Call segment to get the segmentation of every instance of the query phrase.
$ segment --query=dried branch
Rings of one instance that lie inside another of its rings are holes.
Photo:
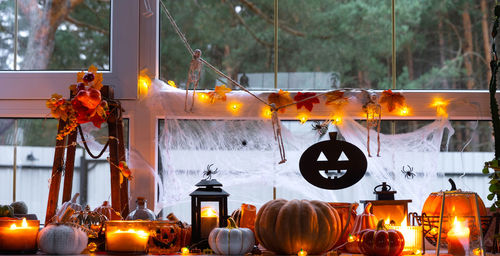
[[[98,27],[90,24],[85,23],[75,19],[68,15],[65,18],[65,20],[75,25],[80,27],[84,27],[89,29],[94,30],[103,34],[108,35],[109,33],[109,31]]]
[[[255,33],[248,25],[245,21],[235,10],[233,5],[229,2],[228,2],[230,9],[233,14],[238,20],[245,28],[256,41],[261,44],[268,48],[273,47],[273,44],[265,41],[259,38]]]
[[[246,6],[253,12],[264,19],[266,22],[270,24],[274,24],[274,23],[273,19],[272,19],[263,13],[256,5],[251,2],[247,0],[240,0],[240,2],[244,4]],[[303,37],[307,36],[306,35],[305,33],[298,31],[285,25],[278,21],[278,26],[284,31],[296,36]]]

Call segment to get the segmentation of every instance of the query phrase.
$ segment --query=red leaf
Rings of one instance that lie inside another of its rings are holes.
[[[319,99],[316,97],[303,101],[302,100],[312,97],[316,95],[316,93],[308,92],[304,93],[298,92],[294,99],[297,103],[297,109],[301,109],[303,105],[310,113],[313,109],[313,104],[315,104],[320,103]],[[301,101],[303,102],[298,102]]]
[[[384,91],[383,91],[379,101],[380,104],[385,105],[386,105],[389,112],[391,112],[398,107],[403,107],[405,104],[405,98],[401,93],[397,92],[395,93],[391,91],[393,90],[386,90]]]

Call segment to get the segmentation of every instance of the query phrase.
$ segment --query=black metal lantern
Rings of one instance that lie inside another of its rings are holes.
[[[196,184],[198,188],[190,194],[191,198],[192,228],[192,242],[196,243],[202,240],[207,239],[210,232],[213,228],[220,227],[225,227],[227,224],[228,213],[227,202],[228,193],[221,188],[222,184],[215,179],[204,179]]]
[[[390,220],[391,224],[401,225],[404,220],[409,224],[408,211],[408,203],[412,202],[412,200],[395,200],[394,194],[398,191],[392,191],[390,186],[384,181],[382,184],[375,187],[374,190],[374,194],[376,194],[376,200],[363,200],[359,202],[363,203],[366,208],[366,204],[371,203],[372,205],[372,213],[379,219]]]

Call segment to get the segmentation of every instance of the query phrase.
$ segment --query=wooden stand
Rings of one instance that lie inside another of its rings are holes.
[[[127,216],[129,212],[128,185],[128,181],[126,178],[120,185],[120,171],[118,167],[120,161],[125,161],[125,149],[123,133],[123,120],[121,116],[122,111],[120,102],[114,99],[114,93],[113,88],[104,85],[101,91],[102,97],[108,101],[110,114],[107,120],[109,141],[109,157],[111,176],[111,205],[114,210],[121,213],[123,216]],[[76,149],[77,129],[61,140],[56,140],[56,145],[48,198],[45,224],[49,223],[51,219],[56,213],[62,173],[64,167],[64,183],[62,201],[65,202],[71,200],[75,155]],[[62,130],[67,122],[60,120],[58,126],[58,133]],[[66,150],[66,159],[64,159],[64,154]]]

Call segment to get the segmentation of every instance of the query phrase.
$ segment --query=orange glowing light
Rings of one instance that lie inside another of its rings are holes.
[[[341,124],[343,120],[341,116],[333,116],[335,117],[331,118],[333,124],[338,125],[340,125]]]
[[[28,225],[25,217],[24,219],[23,217],[22,222],[20,229],[21,228],[28,228]],[[11,225],[10,228],[11,229],[18,229],[18,228],[15,223]]]
[[[406,116],[410,115],[410,110],[408,106],[404,106],[400,108],[399,109],[398,114],[401,116]]]
[[[189,249],[187,247],[183,247],[181,250],[181,252],[184,256],[185,255],[189,254]]]
[[[204,103],[208,103],[210,100],[210,96],[206,93],[197,93],[198,99],[200,101]]]
[[[201,211],[201,217],[216,217],[218,216],[216,211],[213,208],[209,207],[203,207]]]
[[[305,251],[302,249],[298,252],[298,256],[307,256],[307,251]]]
[[[348,242],[354,242],[358,239],[355,238],[357,237],[355,236],[351,234],[351,235],[348,236]]]
[[[473,255],[478,255],[476,256],[483,255],[483,250],[479,248],[475,248],[473,251]]]
[[[446,117],[448,116],[447,110],[447,106],[448,106],[450,102],[449,100],[445,100],[441,98],[434,98],[432,103],[431,106],[436,108],[436,112],[437,116]]]
[[[270,108],[268,107],[264,107],[262,110],[261,115],[263,118],[270,119],[272,116],[272,112]]]
[[[146,72],[141,72],[141,73],[138,78],[138,82],[139,94],[142,95],[147,95],[148,91],[149,88],[151,84],[151,79],[144,73]]]
[[[300,113],[297,117],[299,120],[301,124],[303,124],[308,121],[309,117],[307,114],[303,113],[301,115]]]
[[[229,104],[228,105],[228,110],[234,114],[237,114],[240,110],[242,106],[242,104],[238,102],[233,102]]]
[[[168,80],[167,83],[169,85],[172,87],[177,88],[177,86],[173,80]]]
[[[389,225],[390,225],[390,216],[389,216],[385,219],[384,224]]]

